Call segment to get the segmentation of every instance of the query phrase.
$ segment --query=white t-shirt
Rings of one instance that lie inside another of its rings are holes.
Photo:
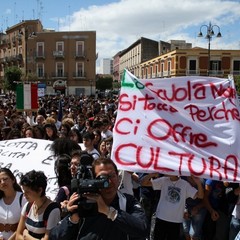
[[[185,200],[190,197],[190,198],[194,198],[194,197],[198,190],[190,185],[188,182],[180,178],[176,181],[171,181],[169,177],[159,177],[161,178],[153,179],[152,181],[152,185],[154,190],[161,190],[160,200],[159,200],[156,213],[156,217],[162,220],[169,221],[167,222],[181,223],[183,220],[184,211],[185,207]]]
[[[120,192],[125,193],[132,195],[134,194],[133,191],[133,185],[132,178],[132,174],[126,171],[122,170],[120,170],[119,173],[119,181],[120,179],[119,190]]]
[[[87,149],[88,154],[91,154],[94,160],[98,159],[100,156],[99,151],[98,153],[97,149],[94,148],[94,149],[90,151],[88,150]]]
[[[112,131],[108,129],[109,130],[107,130],[103,132],[102,130],[101,134],[101,138],[104,139],[108,138],[113,136],[113,135]]]
[[[24,196],[22,197],[21,204],[19,199],[22,194],[21,192],[16,192],[16,194],[15,198],[11,204],[9,205],[5,204],[5,203],[3,199],[4,198],[0,199],[0,223],[5,224],[14,224],[18,223],[21,215],[21,210],[24,205],[26,202],[26,200]],[[14,233],[11,231],[7,232],[3,231],[5,232],[2,232],[4,240],[5,239],[9,239],[9,237]]]

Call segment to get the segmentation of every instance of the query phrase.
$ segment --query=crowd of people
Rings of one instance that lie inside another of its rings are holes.
[[[8,94],[0,99],[0,140],[9,140],[19,138],[34,138],[52,141],[52,149],[55,153],[56,159],[54,166],[59,189],[54,200],[46,197],[47,179],[43,171],[33,170],[22,175],[19,184],[9,168],[0,168],[0,230],[3,239],[45,239],[82,239],[99,239],[108,240],[117,239],[122,240],[126,239],[179,240],[240,240],[240,199],[240,188],[238,183],[231,183],[208,179],[200,179],[194,176],[173,176],[156,173],[149,174],[118,170],[114,162],[110,159],[113,140],[113,129],[117,114],[118,98],[108,99],[109,98],[97,99],[89,97],[67,96],[47,96],[38,99],[39,108],[31,111],[17,111],[16,106],[16,98],[14,94]],[[74,181],[79,181],[79,165],[84,162],[91,164],[94,179],[107,179],[108,185],[95,191],[79,192]],[[91,207],[92,212],[85,213],[82,209],[86,205]]]

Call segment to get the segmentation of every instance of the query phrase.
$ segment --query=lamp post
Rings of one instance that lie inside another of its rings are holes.
[[[28,80],[28,70],[29,72],[28,65],[29,65],[28,58],[28,41],[29,39],[33,39],[33,37],[36,37],[36,33],[34,31],[29,34],[29,30],[28,26],[24,26],[23,32],[21,28],[19,31],[19,36],[23,36],[24,38],[25,48],[24,46],[25,50],[25,57],[24,55],[25,59],[25,80]]]
[[[212,38],[215,34],[214,33],[214,28],[217,28],[218,30],[218,34],[215,36],[219,38],[222,37],[220,30],[220,27],[217,25],[212,25],[210,21],[209,24],[210,25],[203,25],[200,27],[200,31],[198,35],[198,37],[203,37],[202,28],[205,28],[206,29],[206,33],[205,38],[208,39],[208,70],[207,75],[209,76],[211,65],[210,59],[211,55],[210,53],[211,49],[211,42]]]
[[[90,98],[92,95],[92,90],[93,80],[89,80],[90,86]]]

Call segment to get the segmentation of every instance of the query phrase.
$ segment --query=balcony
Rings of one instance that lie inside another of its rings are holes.
[[[240,76],[240,70],[235,70],[231,71],[231,74],[235,76]]]
[[[163,78],[163,72],[159,72],[157,75],[158,78]]]
[[[53,51],[53,56],[56,58],[64,58],[65,56],[64,55],[64,51]]]
[[[36,51],[35,56],[36,59],[45,59],[45,52],[41,51]]]
[[[86,77],[86,72],[80,71],[78,72],[73,72],[73,78],[76,79],[85,79]]]
[[[2,64],[6,64],[6,58],[4,57],[5,58],[0,58],[0,63]]]
[[[6,39],[2,39],[1,41],[0,39],[0,46],[8,45],[7,44],[7,43]]]
[[[224,75],[224,71],[222,70],[210,70],[209,72],[209,76],[214,77],[212,76],[217,77],[223,77]]]
[[[57,79],[66,79],[68,77],[68,73],[66,72],[54,72],[56,73],[52,73],[51,76],[52,78]]]
[[[85,51],[81,51],[79,52],[75,52],[75,58],[78,59],[84,59],[86,56]]]
[[[186,70],[186,76],[199,76],[200,75],[200,71],[198,70]]]
[[[46,79],[47,75],[46,73],[39,72],[37,75],[38,79]]]
[[[16,45],[16,37],[12,37],[12,44],[14,48]]]
[[[171,72],[169,71],[163,71],[163,77],[171,77]]]

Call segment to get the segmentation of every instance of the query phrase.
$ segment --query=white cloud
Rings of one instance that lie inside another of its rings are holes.
[[[111,57],[121,50],[127,47],[141,37],[145,37],[159,41],[160,40],[167,41],[171,39],[184,39],[198,46],[207,47],[207,43],[205,39],[200,39],[196,37],[201,25],[211,22],[220,26],[223,37],[221,40],[213,38],[211,43],[213,48],[232,49],[239,49],[239,42],[237,34],[239,27],[239,20],[240,4],[238,1],[214,0],[204,0],[200,1],[190,0],[184,0],[180,1],[174,0],[121,0],[119,2],[101,6],[92,6],[86,9],[81,9],[73,13],[72,15],[59,20],[61,24],[60,30],[69,30],[73,31],[90,30],[96,30],[97,34],[97,52],[99,52],[99,57]]]

